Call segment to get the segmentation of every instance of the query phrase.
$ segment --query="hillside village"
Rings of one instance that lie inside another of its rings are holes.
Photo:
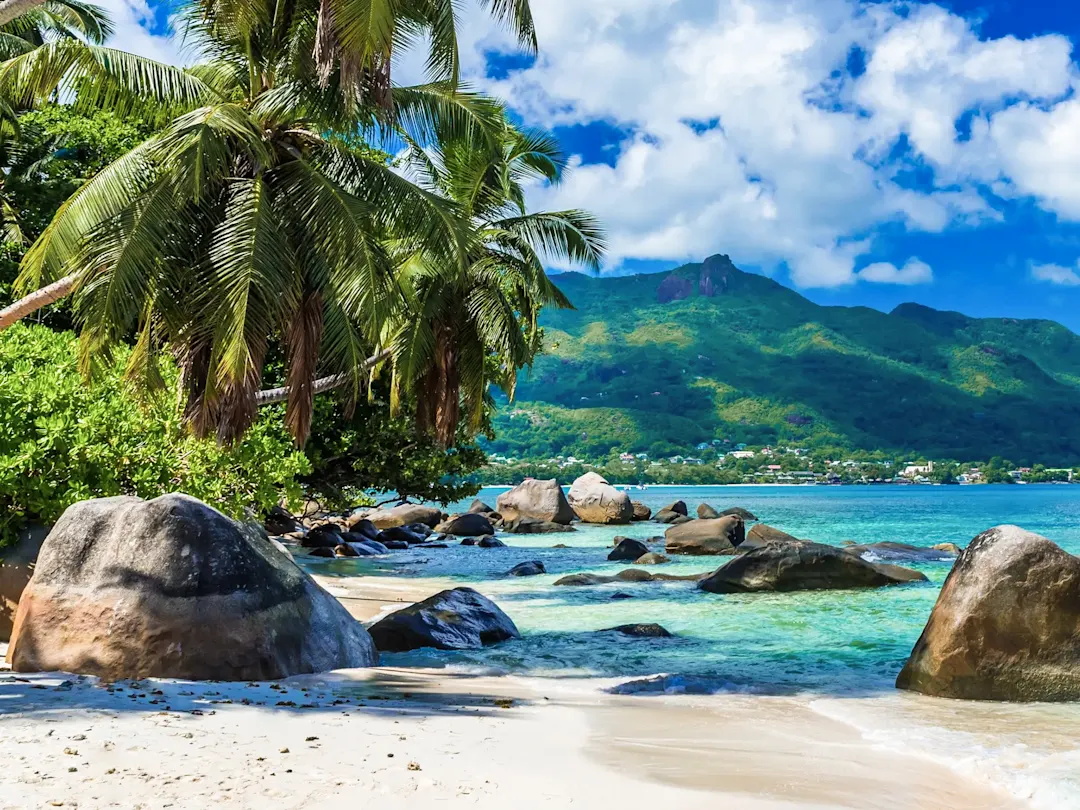
[[[654,458],[643,452],[613,451],[608,457],[590,459],[559,455],[540,460],[519,459],[496,453],[489,456],[488,466],[481,472],[482,483],[512,483],[526,477],[573,477],[590,470],[600,471],[610,480],[626,484],[738,484],[829,485],[852,484],[953,485],[1052,483],[1080,483],[1080,469],[1049,467],[1045,465],[1017,466],[999,457],[980,463],[887,456],[883,453],[826,454],[801,447],[785,446],[752,446],[720,440],[698,443],[688,454]]]

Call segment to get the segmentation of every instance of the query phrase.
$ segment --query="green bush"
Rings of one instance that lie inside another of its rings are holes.
[[[283,427],[281,408],[270,408],[241,443],[229,448],[184,434],[173,398],[165,395],[140,403],[122,382],[123,354],[90,385],[77,373],[77,341],[71,334],[20,324],[0,334],[0,545],[29,522],[51,523],[72,503],[88,498],[126,494],[149,498],[169,491],[182,491],[199,498],[232,516],[243,516],[246,510],[266,511],[283,497],[295,502],[301,496],[298,477],[311,472],[307,457],[294,449]],[[177,370],[167,366],[163,371],[167,384],[174,386]]]

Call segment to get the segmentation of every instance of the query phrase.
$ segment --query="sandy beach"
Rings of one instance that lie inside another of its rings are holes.
[[[256,808],[357,807],[372,799],[382,808],[509,807],[741,808],[760,810],[847,808],[918,810],[1011,810],[1028,806],[979,781],[965,779],[943,764],[880,749],[849,725],[821,715],[796,698],[731,695],[701,697],[612,695],[604,690],[615,681],[474,676],[442,670],[410,670],[383,667],[292,678],[276,683],[194,683],[153,679],[105,686],[90,678],[0,672],[0,808]],[[432,591],[438,581],[379,578],[321,580],[357,617],[368,619]]]

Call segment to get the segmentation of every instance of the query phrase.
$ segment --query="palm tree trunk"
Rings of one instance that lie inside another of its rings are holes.
[[[74,289],[78,279],[77,274],[72,274],[32,293],[5,308],[0,311],[0,332],[33,312],[66,296]],[[4,2],[0,2],[1,10]]]
[[[0,0],[0,26],[5,25],[30,10],[38,6],[43,4],[44,0]]]
[[[317,395],[341,386],[347,383],[352,376],[348,374],[337,374],[317,379],[312,386],[313,394]],[[258,406],[282,402],[288,399],[289,388],[287,386],[278,388],[261,391],[256,398]],[[360,370],[367,369],[389,358],[392,352],[388,349],[384,349],[377,354],[366,359],[361,365]]]

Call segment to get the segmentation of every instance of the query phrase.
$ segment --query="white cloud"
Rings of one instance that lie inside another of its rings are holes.
[[[1080,274],[1076,269],[1053,264],[1036,264],[1031,267],[1031,276],[1037,280],[1063,286],[1080,286]]]
[[[610,232],[612,267],[629,258],[682,260],[724,251],[740,262],[770,268],[786,265],[800,286],[834,286],[868,278],[854,271],[884,225],[931,233],[1001,218],[985,191],[1038,197],[1049,209],[1080,218],[1080,140],[1069,136],[1080,124],[1080,103],[1065,100],[1076,78],[1068,39],[1061,36],[983,40],[970,22],[934,5],[823,0],[546,0],[533,3],[542,53],[536,64],[498,81],[483,81],[484,50],[514,48],[478,11],[466,14],[463,60],[476,81],[508,100],[528,123],[545,126],[609,122],[628,132],[612,165],[580,165],[559,189],[536,189],[531,203],[546,207],[585,207],[598,213]],[[846,68],[852,53],[861,54],[866,70],[857,76]],[[958,134],[957,121],[968,114],[971,136]],[[930,185],[909,181],[914,169],[933,179]],[[687,122],[719,122],[713,127],[690,127]]]
[[[860,280],[870,282],[903,285],[914,285],[931,283],[933,279],[932,267],[916,258],[910,258],[902,268],[897,268],[893,263],[883,262],[871,264],[859,271],[857,275]]]
[[[170,64],[180,65],[192,61],[182,53],[179,42],[170,37],[150,33],[149,29],[153,27],[154,14],[147,0],[96,0],[97,4],[107,11],[114,23],[115,33],[109,44],[123,50]]]

